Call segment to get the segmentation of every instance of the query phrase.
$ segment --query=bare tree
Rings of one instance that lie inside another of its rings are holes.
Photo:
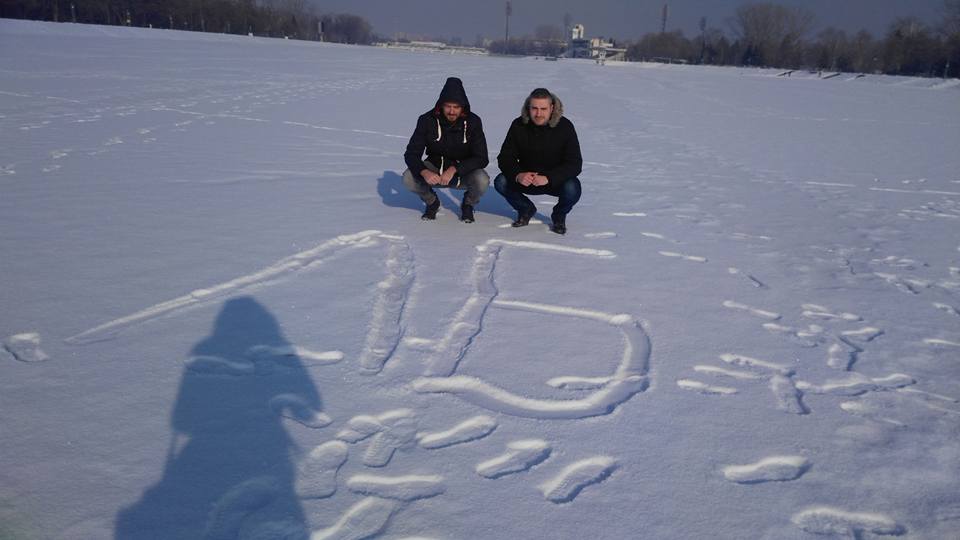
[[[327,41],[358,44],[367,44],[371,42],[373,38],[373,33],[370,24],[363,18],[355,15],[347,14],[329,14],[322,17],[325,37]]]
[[[872,35],[864,30],[860,30],[853,38],[849,44],[852,70],[864,73],[870,73],[875,72],[880,69],[877,45]]]
[[[846,55],[848,51],[848,41],[846,33],[833,27],[829,27],[818,34],[818,41],[814,49],[816,56],[815,62],[818,67],[836,71],[841,70],[846,71],[850,71],[850,62]]]
[[[955,35],[960,34],[960,0],[944,0],[944,4],[941,11],[943,15],[943,20],[941,24],[940,31],[945,35]]]
[[[890,25],[885,43],[884,58],[886,72],[895,74],[914,75],[932,75],[937,59],[935,57],[938,47],[928,27],[915,18],[900,18]]]
[[[705,30],[703,36],[705,51],[703,63],[725,65],[732,63],[734,61],[731,44],[723,32],[723,31],[717,28],[710,27]]]
[[[942,77],[960,76],[960,0],[944,0],[943,13],[943,21],[940,26],[940,31],[943,41],[945,64],[942,71]]]
[[[745,4],[737,9],[733,24],[734,30],[743,42],[745,49],[744,62],[751,65],[796,65],[801,61],[800,52],[803,37],[809,32],[814,20],[813,14],[805,8],[795,7],[791,8],[769,3]]]
[[[638,42],[628,47],[627,58],[634,60],[640,60],[677,61],[688,62],[696,58],[695,53],[696,47],[691,41],[684,37],[680,29],[671,32],[659,33],[648,33]]]
[[[700,35],[700,52],[699,57],[697,63],[702,65],[706,51],[706,37],[707,19],[705,16],[700,19],[699,23]]]

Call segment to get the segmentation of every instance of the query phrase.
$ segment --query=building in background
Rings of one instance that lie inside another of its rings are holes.
[[[585,34],[585,27],[581,24],[577,24],[572,27],[570,38],[565,56],[572,58],[585,58],[594,59],[601,63],[607,60],[623,60],[625,57],[626,49],[617,47],[615,43],[611,40],[607,40],[602,37],[591,38],[587,38]]]

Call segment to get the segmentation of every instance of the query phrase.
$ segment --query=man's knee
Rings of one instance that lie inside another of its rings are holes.
[[[469,174],[466,178],[467,186],[479,194],[483,194],[487,189],[490,182],[489,175],[482,169],[477,169]]]
[[[494,186],[497,192],[501,194],[505,194],[508,188],[508,183],[505,175],[501,173],[496,176],[494,180]]]
[[[561,188],[561,192],[564,197],[575,201],[580,198],[582,191],[581,183],[576,176],[565,181]]]
[[[409,168],[404,171],[402,178],[402,181],[405,187],[410,190],[415,191],[419,184],[422,180],[418,181],[418,174],[416,177],[413,172]]]

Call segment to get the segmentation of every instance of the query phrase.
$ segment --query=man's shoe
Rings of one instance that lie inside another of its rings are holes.
[[[528,211],[524,212],[518,212],[518,215],[516,219],[511,225],[513,227],[520,227],[527,226],[532,217],[536,214],[536,207],[531,207]]]
[[[551,230],[557,234],[564,235],[567,231],[565,223],[565,215],[554,214],[551,216],[552,220],[552,226]]]
[[[438,196],[434,201],[434,202],[427,205],[425,210],[421,218],[423,220],[435,220],[440,206],[440,202]]]
[[[461,204],[461,220],[465,223],[471,223],[475,222],[473,210],[473,206],[468,204]]]
[[[514,222],[511,223],[511,226],[515,228],[520,227],[527,226],[532,216],[527,214],[518,214],[518,215]]]

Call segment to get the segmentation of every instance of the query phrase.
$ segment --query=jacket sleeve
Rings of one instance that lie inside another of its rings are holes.
[[[509,182],[515,182],[516,176],[521,172],[519,162],[519,149],[516,135],[517,123],[515,120],[511,125],[504,140],[499,154],[497,158],[499,169]]]
[[[567,122],[566,130],[568,131],[567,135],[564,140],[562,161],[555,167],[545,172],[551,184],[562,182],[579,175],[582,170],[582,157],[579,143],[575,128],[572,123]]]
[[[426,136],[426,129],[425,122],[423,117],[418,117],[417,125],[409,140],[404,156],[405,163],[412,173],[419,174],[425,167],[423,160],[422,160],[427,141]]]
[[[464,176],[476,170],[486,167],[489,163],[488,150],[482,126],[482,122],[479,117],[475,116],[468,121],[470,121],[468,137],[470,146],[470,156],[460,162],[457,167],[457,172],[460,176]]]

